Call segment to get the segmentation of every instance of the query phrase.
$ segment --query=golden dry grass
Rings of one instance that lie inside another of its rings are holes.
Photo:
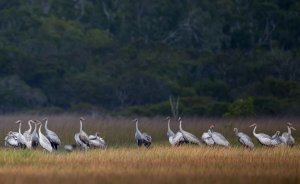
[[[68,154],[59,153],[53,154],[48,154],[40,151],[0,150],[0,183],[41,183],[45,184],[52,183],[64,183],[68,184],[85,183],[300,183],[300,151],[299,147],[291,149],[277,148],[258,148],[254,150],[248,150],[234,147],[229,149],[223,148],[216,148],[185,146],[177,148],[173,148],[164,146],[157,146],[148,150],[144,149],[128,148],[113,148],[105,150],[91,150],[88,152],[75,152]]]
[[[300,146],[296,144],[295,148],[263,148],[255,142],[257,148],[250,150],[239,147],[232,128],[236,127],[253,137],[249,125],[255,121],[258,125],[258,131],[272,134],[277,130],[286,131],[285,123],[289,121],[293,123],[296,129],[300,128],[298,118],[286,118],[276,119],[270,118],[248,119],[219,119],[197,118],[183,118],[183,125],[184,129],[191,132],[200,137],[202,132],[206,131],[211,123],[216,124],[216,130],[224,134],[230,141],[233,146],[231,149],[188,146],[176,148],[170,147],[166,137],[167,124],[163,117],[150,118],[140,118],[140,128],[153,136],[153,143],[150,149],[137,149],[134,143],[135,126],[131,118],[88,116],[84,125],[84,130],[89,134],[98,131],[110,146],[107,150],[90,150],[86,152],[65,153],[61,148],[58,152],[51,154],[44,153],[41,149],[35,150],[17,150],[0,148],[0,183],[28,183],[32,184],[39,183],[47,184],[58,183],[74,184],[79,183],[205,183],[300,183]],[[64,145],[74,143],[74,135],[79,129],[79,115],[61,115],[59,116],[49,116],[49,128],[57,133],[61,138]],[[17,125],[13,123],[20,118],[24,122],[30,119],[40,119],[45,116],[19,115],[0,116],[0,135],[2,139],[9,130],[17,131]],[[178,131],[178,123],[172,120],[171,126],[174,131]],[[299,135],[298,130],[292,133],[298,143]],[[28,129],[28,125],[24,123],[22,130]]]

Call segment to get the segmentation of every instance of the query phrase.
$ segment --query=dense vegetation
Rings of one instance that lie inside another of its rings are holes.
[[[2,113],[33,110],[52,112],[73,111],[92,111],[129,114],[136,113],[145,115],[170,114],[169,96],[180,97],[180,111],[186,115],[224,116],[273,115],[299,114],[300,108],[300,2],[291,0],[262,1],[258,0],[218,0],[214,1],[204,0],[199,1],[189,0],[78,0],[71,1],[63,0],[1,0],[0,6],[0,109]]]

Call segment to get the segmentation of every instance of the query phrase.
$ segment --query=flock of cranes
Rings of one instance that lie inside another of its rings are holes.
[[[40,145],[45,151],[51,152],[58,149],[61,144],[61,140],[55,132],[48,129],[48,119],[44,117],[43,121],[45,121],[44,125],[45,129],[45,136],[42,132],[42,127],[43,123],[37,120],[28,120],[29,129],[22,133],[21,128],[22,124],[20,119],[15,124],[19,124],[19,128],[18,132],[9,131],[4,140],[6,147],[10,147],[17,148],[17,147],[25,149],[36,149]],[[65,150],[71,151],[74,147],[78,146],[82,149],[86,150],[91,147],[98,148],[106,148],[106,143],[103,138],[99,137],[99,132],[94,135],[87,135],[82,129],[84,118],[80,118],[80,128],[79,132],[75,134],[74,138],[77,145],[65,145]],[[34,129],[32,132],[32,124],[34,124]],[[38,126],[38,132],[36,131]]]
[[[45,135],[42,132],[43,122],[36,120],[29,120],[28,123],[29,129],[23,132],[21,130],[22,124],[20,119],[15,123],[19,125],[18,132],[9,131],[5,139],[5,146],[8,147],[28,149],[35,149],[40,145],[45,151],[51,152],[58,149],[58,147],[62,144],[60,138],[55,132],[48,129],[48,118],[43,118],[44,123]],[[166,119],[168,123],[167,128],[167,135],[169,142],[172,146],[179,146],[185,144],[189,144],[200,145],[205,144],[209,146],[217,146],[230,147],[229,141],[220,133],[214,130],[215,126],[211,125],[208,130],[202,134],[201,139],[189,132],[182,129],[182,119],[178,118],[179,126],[179,131],[176,133],[170,129],[171,118],[167,117]],[[292,130],[296,130],[291,123],[287,123],[287,132],[280,134],[279,130],[272,136],[262,133],[256,133],[257,125],[253,124],[249,127],[253,127],[253,136],[264,146],[274,147],[277,146],[288,146],[292,147],[295,143],[295,140],[292,135]],[[83,122],[85,119],[81,117],[79,120],[80,128],[78,133],[75,133],[74,137],[76,144],[72,145],[65,145],[64,148],[68,151],[72,151],[75,146],[87,151],[90,148],[96,148],[105,149],[107,145],[104,139],[100,137],[98,131],[93,135],[88,135],[83,129]],[[153,138],[147,133],[140,131],[138,118],[134,120],[136,125],[135,140],[138,147],[145,146],[146,148],[150,147]],[[255,146],[250,137],[236,128],[232,129],[235,134],[239,143],[243,146],[251,149]],[[34,125],[34,129],[32,131],[32,125]]]
[[[230,147],[230,143],[221,133],[214,131],[214,125],[211,125],[208,130],[208,131],[203,133],[200,139],[191,133],[186,131],[182,129],[182,120],[179,116],[178,122],[179,120],[179,131],[175,133],[171,130],[170,126],[171,118],[167,116],[168,124],[167,135],[169,142],[173,146],[178,146],[184,144],[191,144],[200,145],[205,144],[209,146],[217,146]],[[272,147],[279,146],[288,146],[292,147],[295,143],[295,139],[293,138],[291,130],[296,130],[291,123],[287,123],[287,127],[288,131],[283,133],[281,136],[279,130],[272,136],[262,133],[256,133],[257,124],[253,124],[249,127],[254,127],[253,134],[258,141],[264,146]],[[136,142],[139,147],[144,144],[148,148],[151,143],[151,137],[146,133],[142,133],[138,128],[138,120],[134,120],[136,121],[136,129],[135,138]],[[254,144],[251,138],[246,134],[240,131],[236,128],[233,129],[239,143],[243,146],[250,149],[254,148]]]

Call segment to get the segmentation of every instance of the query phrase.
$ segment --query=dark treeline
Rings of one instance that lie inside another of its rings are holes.
[[[169,96],[180,97],[180,112],[186,115],[217,116],[280,115],[292,114],[297,115],[300,111],[300,2],[292,0],[215,0],[129,0],[1,0],[0,6],[0,109],[2,113],[26,111],[51,112],[82,111],[86,112],[93,111],[109,113],[152,115],[170,113]]]

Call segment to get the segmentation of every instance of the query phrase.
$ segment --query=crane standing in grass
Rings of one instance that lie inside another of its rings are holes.
[[[143,145],[147,148],[149,148],[151,144],[152,140],[152,137],[146,133],[145,132],[143,133],[139,130],[138,125],[138,119],[136,119],[133,121],[137,124],[136,125],[135,140],[137,144],[138,147],[141,147]]]
[[[234,128],[234,132],[238,139],[239,143],[243,146],[247,148],[251,148],[250,149],[254,148],[254,143],[253,143],[251,138],[246,134],[242,132],[239,132],[237,128]]]
[[[61,142],[57,134],[54,132],[48,129],[48,118],[44,118],[43,120],[45,120],[45,128],[46,136],[50,142],[53,149],[57,150],[58,146],[61,145]]]
[[[183,130],[182,127],[182,120],[180,116],[178,120],[179,122],[179,129],[183,136],[185,144],[186,143],[194,144],[199,145],[201,145],[201,143],[199,139],[194,135],[188,132]]]
[[[31,122],[34,122],[31,120],[28,121],[29,129],[23,133],[23,135],[25,139],[25,144],[28,149],[31,149],[32,145],[32,137],[31,133],[32,127]]]
[[[253,132],[253,134],[260,143],[265,146],[273,146],[272,139],[272,137],[266,134],[262,133],[256,133],[257,124],[255,123],[251,125],[250,126],[250,127],[254,127]]]
[[[178,146],[185,143],[185,141],[183,136],[181,132],[179,130],[176,134],[171,130],[170,125],[171,118],[169,117],[165,118],[168,120],[168,127],[167,136],[171,145],[174,146]]]
[[[214,141],[208,132],[204,132],[201,137],[202,140],[205,144],[209,146],[212,146],[216,143]]]
[[[32,148],[34,148],[34,149],[38,147],[39,143],[39,137],[37,131],[37,126],[36,122],[32,122],[34,123],[34,129],[31,135],[32,137]]]
[[[19,129],[17,139],[19,147],[25,149],[26,147],[26,142],[25,138],[21,132],[21,123],[22,125],[21,120],[19,120],[15,122],[17,123],[15,124],[19,124]]]
[[[42,123],[37,121],[36,120],[37,124],[38,126],[39,124],[39,143],[41,146],[43,148],[49,152],[53,152],[51,151],[53,150],[50,142],[45,135],[43,135],[41,131]]]
[[[288,146],[293,147],[295,143],[295,140],[291,134],[293,132],[290,130],[296,130],[293,126],[292,128],[292,124],[288,122],[287,125],[288,132],[283,132],[281,136],[281,140],[284,144]]]
[[[19,146],[18,141],[18,134],[19,133],[10,131],[7,135],[4,140],[5,140],[5,147],[12,147],[14,148]]]
[[[82,126],[83,128],[82,121],[86,120],[82,117],[80,119],[80,130],[79,132],[75,134],[74,138],[76,142],[76,144],[80,146],[82,148],[86,150],[90,147],[90,142],[87,134],[83,131]]]
[[[215,125],[211,125],[209,131],[208,129],[208,133],[211,137],[215,143],[215,144],[220,146],[229,147],[230,145],[230,143],[228,141],[221,133],[217,132],[216,132],[213,130],[214,126]]]
[[[95,135],[89,135],[88,139],[89,138],[90,145],[95,148],[105,149],[107,147],[106,143],[103,138],[99,137],[99,133],[97,132],[96,131]]]

